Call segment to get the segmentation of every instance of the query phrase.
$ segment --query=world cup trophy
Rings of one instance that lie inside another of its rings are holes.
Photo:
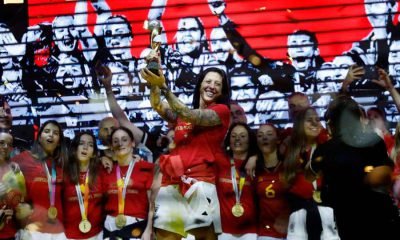
[[[151,44],[151,50],[150,54],[146,57],[147,67],[150,71],[157,75],[159,75],[159,71],[160,67],[159,62],[160,48],[162,43],[161,36],[162,28],[160,22],[156,20],[153,20],[149,22],[147,27],[151,34],[150,38]]]

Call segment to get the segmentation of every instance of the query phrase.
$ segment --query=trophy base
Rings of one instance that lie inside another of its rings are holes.
[[[154,61],[150,61],[147,66],[148,71],[149,70],[156,75],[159,76],[159,68],[160,70],[158,62]]]

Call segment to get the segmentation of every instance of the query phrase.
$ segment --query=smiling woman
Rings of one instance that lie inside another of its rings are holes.
[[[225,72],[217,68],[208,68],[200,74],[194,91],[193,102],[193,109],[189,108],[176,97],[167,86],[162,71],[159,71],[159,75],[155,75],[147,69],[140,71],[142,76],[151,86],[150,98],[152,107],[159,113],[162,118],[175,126],[175,148],[171,150],[170,155],[161,156],[160,161],[161,172],[163,176],[161,188],[156,200],[155,226],[157,238],[164,239],[180,239],[189,233],[200,239],[216,239],[217,233],[221,232],[219,205],[215,184],[216,167],[214,163],[219,160],[226,160],[221,145],[230,122],[229,99],[229,86]],[[161,101],[161,92],[165,97],[166,101]]]
[[[244,167],[247,161],[255,152],[255,137],[251,130],[246,124],[240,123],[235,123],[230,126],[224,141],[224,145],[229,159],[224,159],[221,161],[217,161],[218,172],[217,179],[217,190],[220,203],[220,210],[222,229],[223,233],[219,235],[218,240],[239,240],[244,239],[249,240],[253,240],[257,239],[256,228],[256,207],[254,199],[254,186],[251,177],[246,175]]]
[[[318,115],[314,108],[310,107],[299,111],[294,119],[293,132],[289,139],[289,143],[283,164],[283,179],[287,189],[287,198],[289,203],[291,215],[290,215],[287,238],[289,240],[306,238],[310,239],[340,239],[336,229],[336,225],[331,208],[319,206],[322,202],[320,190],[321,178],[318,178],[313,181],[309,181],[305,173],[306,166],[310,161],[317,146],[327,140]]]
[[[103,189],[106,199],[104,206],[106,217],[104,224],[104,238],[117,239],[115,238],[130,239],[150,239],[152,232],[152,223],[154,208],[151,198],[153,197],[153,175],[154,164],[143,161],[139,156],[134,154],[135,144],[134,137],[131,131],[124,127],[118,127],[111,134],[111,145],[117,162],[113,167],[110,173],[103,171],[101,175]]]

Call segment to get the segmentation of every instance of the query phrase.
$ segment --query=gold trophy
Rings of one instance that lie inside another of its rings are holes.
[[[147,67],[150,71],[157,75],[159,75],[159,68],[160,70],[159,62],[160,48],[162,43],[161,36],[162,29],[161,24],[158,20],[153,20],[149,22],[148,23],[147,27],[151,34],[151,39],[150,37],[151,45],[151,50],[150,54],[146,57]]]

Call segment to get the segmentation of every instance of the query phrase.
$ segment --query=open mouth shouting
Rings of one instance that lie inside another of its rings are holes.
[[[70,36],[64,36],[64,37],[56,42],[58,43],[57,45],[60,50],[60,51],[65,52],[70,52],[74,50],[76,45],[76,40]]]
[[[74,80],[73,78],[69,76],[65,76],[63,80],[64,86],[65,88],[69,89],[74,88]]]

